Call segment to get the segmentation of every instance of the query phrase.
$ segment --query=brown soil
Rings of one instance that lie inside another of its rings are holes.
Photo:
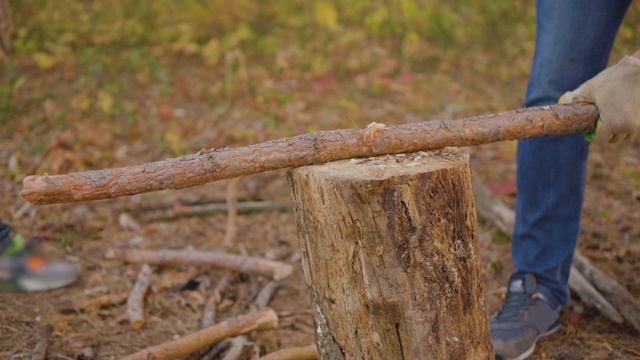
[[[381,96],[356,89],[350,80],[284,78],[256,80],[258,88],[287,93],[292,98],[283,103],[267,98],[236,96],[232,102],[220,105],[206,96],[209,84],[204,79],[215,77],[211,70],[184,59],[175,59],[176,76],[190,84],[188,90],[180,89],[178,82],[170,94],[156,97],[151,86],[136,89],[128,100],[139,106],[134,122],[114,117],[106,120],[88,113],[77,113],[60,126],[48,112],[66,102],[74,90],[58,85],[59,76],[75,76],[70,74],[49,73],[27,83],[23,92],[41,93],[44,89],[57,89],[55,103],[35,108],[16,116],[10,135],[2,135],[0,154],[1,218],[26,237],[40,233],[48,236],[41,249],[48,254],[72,262],[81,269],[81,281],[68,288],[44,293],[0,294],[0,359],[27,359],[44,324],[52,324],[55,328],[48,352],[48,359],[114,359],[154,344],[165,342],[198,330],[206,298],[225,271],[200,267],[190,284],[148,294],[146,301],[147,322],[144,329],[135,332],[123,318],[125,304],[79,311],[72,309],[71,304],[103,294],[127,293],[141,267],[103,259],[103,255],[108,248],[177,249],[189,246],[202,250],[220,250],[278,259],[295,259],[299,246],[291,210],[270,210],[239,214],[235,242],[229,249],[222,246],[226,225],[226,213],[142,223],[137,230],[118,221],[123,212],[135,219],[150,211],[198,202],[224,202],[227,181],[180,191],[147,194],[105,201],[33,207],[17,196],[22,176],[38,172],[56,173],[135,164],[198,151],[202,147],[238,146],[309,131],[350,127],[365,127],[371,120],[391,124],[417,120],[416,112],[424,119],[456,117],[518,107],[524,81],[518,89],[503,90],[504,96],[482,101],[486,93],[462,91],[464,80],[435,80],[426,75],[417,75],[412,85],[398,83]],[[592,148],[580,248],[595,264],[615,278],[635,295],[640,296],[640,197],[640,141]],[[568,310],[562,330],[540,342],[533,359],[640,359],[639,333],[629,326],[611,323],[590,307],[578,314],[580,299],[574,299]],[[269,305],[280,314],[280,327],[251,337],[262,354],[284,347],[308,345],[314,341],[314,322],[300,264],[296,260],[294,275],[284,280]],[[504,200],[513,205],[512,182],[515,176],[515,143],[503,143],[472,148],[474,171],[483,175]],[[508,241],[501,239],[490,224],[481,223],[482,243],[488,313],[495,311],[511,269]],[[242,178],[238,199],[290,202],[284,170]],[[243,313],[268,278],[234,274],[231,286],[223,292],[217,320]],[[157,278],[194,270],[191,266],[154,267]],[[264,117],[269,112],[283,123],[273,128],[266,127]],[[40,141],[45,149],[33,155],[32,147]],[[445,98],[427,106],[419,99]],[[337,105],[339,99],[351,99],[348,106]],[[248,348],[245,359],[252,358]]]

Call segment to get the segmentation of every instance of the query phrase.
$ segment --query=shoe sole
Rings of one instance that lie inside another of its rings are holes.
[[[17,281],[18,285],[22,291],[29,292],[35,292],[53,290],[65,287],[72,284],[77,280],[77,276],[60,279],[49,280],[45,282],[40,279],[36,279],[22,278]]]
[[[558,324],[557,326],[548,331],[537,336],[532,346],[523,353],[517,357],[513,358],[508,358],[497,355],[496,356],[496,360],[524,360],[528,358],[534,351],[538,340],[543,337],[550,335],[556,332],[561,326],[561,324]]]

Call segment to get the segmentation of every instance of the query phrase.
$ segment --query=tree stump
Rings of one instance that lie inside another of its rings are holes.
[[[354,159],[292,169],[288,174],[302,254],[302,264],[315,313],[317,346],[323,360],[344,359],[388,360],[395,359],[494,359],[484,301],[484,286],[477,243],[478,228],[468,155],[456,149],[447,149],[437,152],[390,155],[366,159]]]

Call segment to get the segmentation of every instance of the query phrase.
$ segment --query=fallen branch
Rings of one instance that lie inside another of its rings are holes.
[[[146,348],[146,349],[125,357],[121,360],[145,360],[149,359],[162,360],[170,360],[193,353],[227,338],[249,333],[255,331],[261,331],[275,328],[279,322],[276,313],[271,309],[265,309],[265,310],[246,315],[236,317],[217,324],[211,327],[166,343]]]
[[[319,359],[319,354],[317,349],[315,345],[309,345],[302,347],[295,347],[283,349],[273,352],[260,358],[260,360],[314,360]]]
[[[143,328],[145,323],[144,310],[144,298],[150,285],[152,276],[152,269],[145,263],[138,274],[137,279],[129,295],[127,302],[127,316],[130,322],[132,329],[139,330]]]
[[[126,301],[130,295],[127,293],[117,293],[115,294],[106,294],[93,297],[77,302],[72,305],[72,309],[80,311],[92,308],[100,308],[119,304]]]
[[[586,304],[594,307],[600,311],[607,318],[616,323],[622,323],[624,320],[620,313],[610,303],[592,284],[582,273],[574,268],[572,268],[569,279],[569,287],[578,294],[578,295]]]
[[[240,178],[233,178],[229,183],[227,187],[226,196],[226,203],[229,209],[227,213],[227,220],[225,234],[223,241],[223,245],[228,247],[231,246],[236,236],[238,231],[237,224],[237,219],[238,215],[237,206],[238,202],[237,197],[237,191]]]
[[[251,307],[255,311],[260,310],[267,307],[272,298],[275,293],[282,285],[280,282],[271,281],[264,285],[257,295]]]
[[[515,212],[505,204],[488,189],[477,176],[473,176],[473,183],[476,199],[476,204],[479,216],[492,223],[505,234],[512,234],[515,226]],[[609,296],[605,296],[597,290],[597,285],[589,282],[580,271],[576,268],[574,259],[574,265],[571,269],[569,281],[569,287],[579,295],[584,302],[600,310],[603,315],[612,321],[620,323],[621,319],[621,309],[613,305],[613,298]],[[620,287],[623,287],[610,278],[608,279]]]
[[[211,292],[205,302],[202,316],[200,329],[207,328],[211,326],[215,323],[217,308],[222,299],[222,292],[229,286],[231,279],[232,271],[226,271],[218,281],[215,287]],[[227,348],[226,340],[212,347],[193,353],[181,360],[200,360],[213,359]],[[206,287],[200,289],[202,290],[204,295]]]
[[[244,347],[249,344],[247,337],[245,335],[241,335],[227,340],[229,344],[229,348],[226,353],[222,360],[236,360],[238,359],[243,355]]]
[[[92,297],[73,303],[71,309],[79,311],[94,308],[101,308],[119,304],[125,302],[129,297],[129,292],[122,293],[105,294]],[[154,293],[158,293],[172,288],[177,286],[186,284],[189,280],[198,275],[198,271],[189,271],[187,272],[181,272],[174,274],[161,277],[157,279],[151,284],[151,288]]]
[[[44,360],[46,357],[46,351],[49,344],[50,338],[53,331],[53,326],[50,324],[46,324],[39,334],[39,339],[35,347],[31,356],[30,360]]]
[[[191,270],[189,271],[181,272],[165,274],[154,279],[154,281],[151,285],[151,288],[154,293],[157,293],[177,287],[186,285],[189,281],[197,276],[201,272],[196,270]]]
[[[181,217],[196,216],[205,216],[217,213],[229,212],[230,208],[226,203],[211,203],[209,204],[201,204],[197,205],[181,206],[173,209],[169,209],[152,211],[138,215],[137,220],[148,222],[173,220]],[[237,212],[242,213],[271,210],[288,210],[292,208],[291,204],[283,202],[261,201],[247,201],[237,203]]]
[[[438,120],[380,128],[372,135],[370,129],[354,129],[316,132],[289,138],[284,138],[246,147],[203,150],[198,153],[177,158],[134,166],[58,175],[28,176],[24,179],[21,194],[25,199],[35,204],[45,204],[104,199],[162,190],[186,188],[218,180],[238,177],[277,169],[323,163],[338,160],[395,153],[407,153],[446,147],[479,145],[493,142],[562,134],[585,133],[593,131],[598,114],[596,106],[589,104],[547,106],[515,110],[499,113],[456,120]]]
[[[625,288],[616,281],[591,264],[589,260],[579,253],[574,254],[573,265],[598,289],[619,312],[626,321],[640,331],[640,302]]]
[[[210,252],[187,250],[170,250],[166,249],[153,251],[149,250],[131,250],[111,249],[106,252],[105,257],[112,260],[118,260],[130,263],[145,263],[157,265],[170,265],[181,264],[199,266],[210,266],[227,269],[243,273],[267,276],[271,277],[275,280],[280,280],[289,276],[293,271],[293,266],[287,263],[267,260],[261,258],[218,252]]]
[[[201,327],[204,328],[211,326],[215,321],[217,305],[221,302],[222,298],[222,292],[230,285],[231,274],[228,270],[218,281],[215,288],[210,295],[205,303],[201,323]]]

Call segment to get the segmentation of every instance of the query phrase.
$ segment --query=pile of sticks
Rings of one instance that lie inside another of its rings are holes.
[[[45,204],[103,199],[169,189],[180,189],[223,179],[230,179],[271,170],[329,162],[337,160],[386,154],[425,151],[451,146],[467,146],[544,136],[593,132],[598,114],[596,106],[588,104],[572,104],[523,109],[457,120],[433,121],[388,127],[374,123],[366,129],[317,132],[240,148],[211,149],[178,158],[135,166],[59,175],[29,176],[24,179],[21,195],[33,204]],[[193,265],[215,266],[230,271],[271,277],[276,282],[292,273],[291,264],[219,252],[200,252],[185,250],[161,250],[154,252],[135,250],[112,249],[106,255],[109,259],[144,263],[130,294],[100,301],[127,301],[127,316],[133,329],[144,327],[143,300],[153,275],[150,265],[176,264],[186,261]],[[169,343],[147,348],[125,359],[172,359],[189,354],[193,359],[204,358],[217,347],[210,345],[229,339],[227,355],[240,352],[231,349],[244,347],[247,333],[277,327],[277,314],[265,306],[268,301],[261,300],[250,308],[254,311],[211,326],[211,308],[202,330]],[[571,286],[586,302],[595,306],[615,322],[627,321],[640,330],[639,304],[623,287],[590,264],[579,253],[575,258]],[[480,215],[492,221],[505,233],[512,233],[514,212],[476,186]],[[238,208],[235,192],[238,180],[232,180],[227,191],[228,222],[224,244],[230,245],[237,231],[235,224]],[[314,346],[267,355],[265,359],[312,359],[318,356]],[[273,283],[265,287],[262,299],[269,298],[277,286]],[[170,218],[176,214],[160,214],[157,219]],[[223,279],[218,286],[225,286]]]

